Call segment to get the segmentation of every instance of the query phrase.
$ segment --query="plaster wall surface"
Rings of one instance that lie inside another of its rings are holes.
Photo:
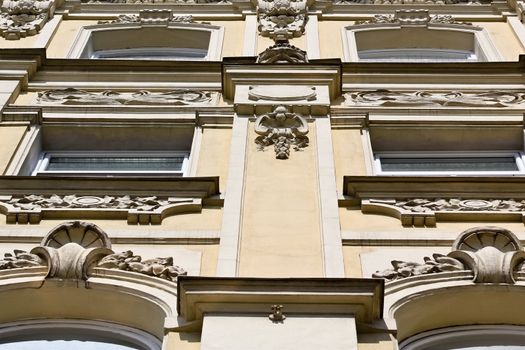
[[[492,41],[505,61],[517,61],[519,55],[525,53],[525,49],[517,38],[515,34],[508,23],[498,22],[480,22],[475,24],[487,30],[490,35]]]
[[[350,175],[358,176],[363,175],[367,175],[364,150],[362,140],[361,131],[357,129],[332,129],[333,150],[335,166],[337,189],[340,195],[342,192],[343,188],[343,176]]]
[[[11,159],[22,139],[28,127],[22,126],[11,126],[5,127],[0,127],[0,171],[3,173],[6,169]]]
[[[264,151],[259,151],[254,141],[257,136],[251,124],[248,138],[245,192],[244,196],[240,256],[240,276],[279,277],[297,276],[306,277],[323,277],[323,270],[321,250],[319,197],[317,184],[315,128],[310,123],[310,145],[299,152],[292,151],[288,160],[277,160],[272,146],[267,147]]]
[[[231,129],[219,128],[213,128],[205,127],[202,132],[203,132],[197,168],[196,176],[219,176],[220,186],[221,191],[225,190],[227,181],[229,153],[231,140]]]

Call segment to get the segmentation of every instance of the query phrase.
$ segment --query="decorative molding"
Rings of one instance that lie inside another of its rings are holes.
[[[439,216],[454,217],[469,215],[475,215],[478,220],[487,217],[492,217],[496,214],[506,218],[513,216],[517,216],[525,223],[525,200],[503,199],[464,199],[458,198],[446,199],[440,198],[434,199],[418,198],[402,199],[402,200],[388,199],[364,199],[361,203],[361,209],[363,213],[388,215],[400,219],[404,227],[405,226],[425,227],[423,226],[434,227]]]
[[[278,41],[273,45],[269,47],[259,54],[257,58],[257,63],[273,64],[276,63],[309,63],[306,51],[300,49],[290,44],[288,40],[281,40],[283,41]]]
[[[116,269],[139,273],[172,281],[176,280],[177,276],[186,274],[185,270],[178,266],[173,266],[173,258],[158,258],[145,260],[129,251],[117,254],[111,249],[111,244],[107,234],[94,224],[77,221],[62,223],[49,232],[44,238],[39,246],[32,249],[29,254],[19,250],[15,250],[15,255],[6,254],[3,260],[0,260],[0,269],[23,268],[38,266],[48,266],[47,278],[87,280],[93,267],[111,269]]]
[[[472,23],[456,21],[451,15],[430,15],[428,10],[424,9],[419,9],[417,10],[396,10],[394,14],[383,14],[375,15],[371,20],[357,21],[356,20],[355,25],[382,24],[397,24],[404,26],[416,25],[418,26],[432,24],[449,24],[472,25]]]
[[[425,257],[423,263],[395,260],[391,262],[393,268],[374,273],[371,277],[382,278],[391,281],[413,276],[454,271],[473,270],[475,283],[506,283],[511,284],[515,283],[514,272],[525,271],[525,253],[519,240],[511,231],[501,228],[489,226],[471,228],[461,233],[452,246],[452,252],[446,255],[433,254],[433,258]]]
[[[71,88],[64,89],[48,90],[38,93],[37,103],[69,105],[172,105],[170,106],[183,105],[210,104],[218,94],[214,92],[208,92],[184,89],[165,92],[150,92],[145,90],[127,93],[108,90],[101,92],[92,92]]]
[[[306,0],[271,0],[273,1],[258,0],[258,6],[257,11],[259,22],[258,29],[262,36],[269,37],[275,40],[286,40],[295,37],[299,37],[304,33],[307,20],[306,14],[307,10]]]
[[[161,3],[166,4],[226,4],[231,2],[222,0],[159,0],[101,0],[81,0],[82,3],[97,4],[134,4],[138,5],[145,4],[157,4]]]
[[[0,14],[0,35],[8,40],[17,40],[26,37],[36,35],[53,16],[54,8],[54,1],[42,0],[5,0],[1,3]]]
[[[389,5],[412,5],[416,4],[425,5],[444,5],[459,4],[476,5],[480,5],[483,3],[489,3],[489,1],[482,0],[482,1],[455,0],[416,0],[418,1],[410,0],[336,0],[334,4],[358,4]]]
[[[174,16],[171,10],[161,9],[150,9],[148,10],[140,10],[138,14],[129,14],[119,15],[116,19],[107,21],[98,21],[98,24],[132,23],[138,23],[150,25],[166,25],[174,23],[192,23],[194,18],[190,15],[178,15]]]
[[[73,195],[33,195],[18,196],[0,196],[0,211],[6,215],[6,223],[11,224],[36,224],[46,217],[55,218],[71,216],[78,217],[89,217],[95,215],[102,218],[126,218],[129,224],[161,224],[162,220],[166,217],[185,212],[200,212],[202,208],[202,199],[149,196],[119,196]]]
[[[477,92],[443,91],[416,91],[410,92],[379,89],[378,90],[360,91],[349,92],[344,94],[345,102],[346,106],[370,106],[393,107],[415,107],[422,106],[445,107],[476,107],[499,108],[522,106],[525,102],[525,91],[483,91]]]
[[[259,150],[264,150],[265,146],[274,145],[275,153],[277,159],[288,159],[290,154],[290,149],[293,144],[296,151],[308,146],[309,140],[306,135],[309,130],[308,124],[303,116],[295,113],[289,112],[287,108],[281,105],[276,107],[273,112],[264,114],[258,117],[255,122],[255,131],[259,136],[255,140]]]
[[[300,101],[304,100],[309,101],[317,100],[317,94],[316,87],[282,85],[278,86],[273,85],[261,85],[259,86],[249,86],[248,97],[251,100],[256,101],[260,100],[273,101]]]

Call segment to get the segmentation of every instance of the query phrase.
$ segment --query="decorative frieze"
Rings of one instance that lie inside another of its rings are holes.
[[[107,21],[99,21],[98,24],[130,23],[138,23],[152,25],[166,25],[176,23],[189,23],[193,22],[193,17],[190,15],[173,15],[172,10],[158,9],[151,9],[149,10],[140,10],[138,14],[129,14],[119,15],[116,19]]]
[[[386,5],[398,5],[402,4],[407,5],[445,5],[458,4],[479,5],[482,3],[490,3],[490,1],[484,0],[480,1],[458,0],[336,0],[335,3],[338,4],[363,4]]]
[[[255,122],[255,131],[259,136],[255,140],[259,150],[263,150],[268,146],[273,145],[277,159],[288,159],[290,154],[290,148],[293,146],[296,151],[308,146],[309,138],[305,135],[309,132],[308,124],[304,117],[292,112],[289,112],[287,108],[283,106],[277,106],[273,112],[264,114],[258,117]]]
[[[284,40],[282,41],[278,41],[273,45],[269,47],[258,55],[257,59],[257,63],[273,64],[278,63],[308,63],[308,60],[306,51],[300,49],[290,44],[288,40]]]
[[[98,92],[92,92],[71,88],[50,90],[38,92],[37,103],[48,104],[73,105],[166,105],[177,106],[210,104],[217,98],[217,93],[194,90],[183,89],[164,92],[151,92],[143,90],[136,92],[120,92],[109,90]]]
[[[10,196],[0,196],[0,211],[5,214],[7,223],[13,224],[17,223],[22,224],[28,223],[35,224],[47,217],[51,218],[72,216],[73,217],[87,217],[95,215],[106,219],[116,218],[127,219],[128,224],[160,224],[165,217],[184,212],[199,212],[202,207],[200,199],[148,196],[111,196],[105,195],[101,196],[91,195],[55,195],[50,196],[40,195]]]
[[[166,4],[210,4],[229,3],[229,1],[223,0],[81,0],[82,3],[99,4],[139,4],[137,5],[144,4],[157,4],[161,3]]]
[[[424,107],[428,106],[437,107],[476,107],[499,108],[522,107],[525,101],[525,91],[506,91],[504,90],[494,91],[396,91],[381,89],[376,90],[348,92],[344,94],[346,106],[362,106],[401,107]]]
[[[372,277],[381,278],[391,281],[413,276],[455,271],[471,270],[474,275],[473,282],[478,283],[506,283],[511,284],[515,283],[514,274],[524,270],[525,253],[519,240],[512,232],[502,228],[487,226],[473,228],[465,231],[460,234],[452,246],[452,252],[446,255],[434,254],[433,258],[425,257],[423,263],[397,260],[391,261],[393,268],[374,273]]]
[[[449,24],[472,25],[472,23],[463,22],[459,22],[449,15],[430,15],[428,10],[398,10],[393,14],[383,14],[375,15],[371,20],[357,21],[356,20],[355,25],[380,24],[398,24],[402,26],[419,25],[417,26],[432,24]]]
[[[111,249],[111,244],[107,234],[94,224],[77,221],[63,223],[56,227],[45,236],[40,246],[34,248],[28,253],[16,249],[14,254],[5,254],[4,259],[0,260],[0,270],[44,266],[48,268],[47,278],[87,280],[92,273],[93,268],[116,269],[144,274],[149,276],[162,278],[174,282],[178,276],[187,274],[185,270],[178,266],[173,265],[173,257],[142,260],[141,256],[136,255],[130,251],[117,254]]]
[[[269,37],[275,40],[284,40],[301,36],[304,32],[307,19],[306,12],[307,11],[306,0],[272,0],[272,1],[258,0],[258,6],[259,32],[264,36]]]
[[[0,35],[8,40],[17,40],[26,37],[36,35],[43,27],[53,15],[54,9],[54,2],[46,0],[5,0],[1,3],[0,12]]]

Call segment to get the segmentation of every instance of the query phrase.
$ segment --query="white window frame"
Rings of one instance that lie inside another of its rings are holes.
[[[474,62],[478,61],[478,57],[474,52],[463,50],[441,49],[420,49],[401,48],[397,49],[364,50],[358,51],[359,61],[366,62]],[[392,54],[396,54],[393,59]],[[427,56],[427,58],[421,57],[419,56]],[[467,58],[460,58],[464,56]]]
[[[183,48],[157,48],[154,47],[150,48],[140,48],[122,49],[102,50],[96,51],[91,54],[90,58],[95,59],[129,59],[136,60],[134,59],[149,60],[185,60],[198,61],[207,60],[208,56],[208,52],[207,50]]]
[[[186,176],[189,162],[189,152],[171,151],[158,151],[154,152],[140,151],[62,151],[58,152],[46,152],[42,153],[38,162],[31,176],[44,175],[78,175],[83,174],[96,176],[113,175],[141,175],[158,176],[169,175]],[[162,171],[156,170],[146,171],[142,170],[132,171],[111,171],[89,170],[63,170],[57,171],[47,170],[50,158],[55,157],[85,157],[85,156],[102,158],[107,157],[117,157],[121,156],[138,157],[184,157],[183,163],[180,171]]]
[[[444,24],[427,24],[427,30],[432,31],[443,31],[443,35],[451,34],[447,32],[469,33],[472,34],[474,42],[474,55],[478,58],[474,61],[501,61],[503,58],[494,44],[487,30],[481,27],[470,25]],[[377,24],[367,24],[346,26],[342,28],[342,37],[345,62],[357,62],[359,61],[372,62],[372,60],[361,60],[359,57],[360,50],[357,44],[356,34],[365,31],[372,31],[379,35],[384,31],[398,31],[403,27],[399,24],[387,24],[379,23]],[[400,60],[395,60],[398,62],[415,62],[415,60],[406,61]],[[466,60],[462,62],[473,62],[470,60]],[[397,49],[406,49],[402,47]],[[380,47],[376,50],[382,50]],[[420,62],[429,62],[423,60]]]
[[[492,176],[502,175],[521,176],[525,176],[525,156],[524,152],[518,151],[488,151],[484,152],[380,152],[374,153],[374,160],[373,167],[375,175],[388,176],[401,176],[420,175],[427,176],[454,175],[459,176],[463,175]],[[382,171],[381,159],[388,158],[426,158],[438,158],[442,157],[453,158],[465,158],[504,157],[514,157],[518,170],[516,171]]]

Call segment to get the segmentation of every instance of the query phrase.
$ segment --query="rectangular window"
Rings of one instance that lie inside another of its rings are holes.
[[[186,170],[188,161],[188,153],[176,152],[99,152],[47,152],[42,155],[32,175],[92,175],[96,176],[117,175],[145,175],[152,176],[172,175],[183,176]]]
[[[377,175],[478,175],[525,175],[525,165],[522,152],[470,152],[458,153],[450,152],[432,153],[434,152],[420,153],[415,152],[409,153],[391,153],[386,152],[374,154],[374,167]]]

